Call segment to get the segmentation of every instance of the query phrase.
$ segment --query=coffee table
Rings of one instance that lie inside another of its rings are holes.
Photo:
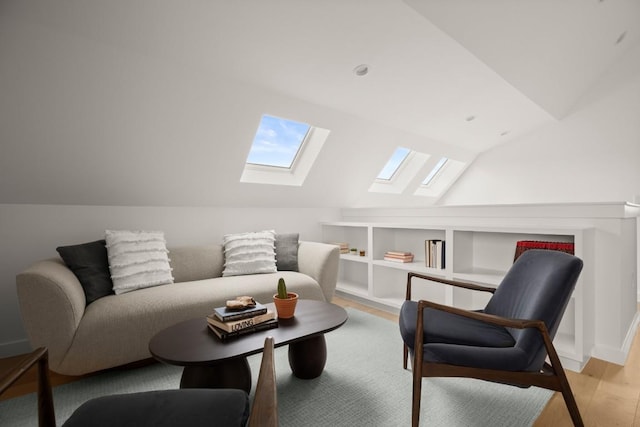
[[[161,331],[152,338],[149,344],[149,350],[156,359],[166,363],[184,367],[180,388],[238,388],[249,392],[251,387],[251,372],[246,356],[262,352],[266,336],[272,336],[276,347],[288,345],[289,363],[293,374],[298,378],[309,379],[318,377],[322,372],[326,362],[327,352],[324,334],[338,328],[347,321],[348,316],[345,308],[326,302],[302,299],[298,301],[294,317],[290,319],[278,319],[278,328],[251,333],[222,342],[209,330],[205,317],[184,321]],[[275,310],[273,303],[268,303],[268,309]]]

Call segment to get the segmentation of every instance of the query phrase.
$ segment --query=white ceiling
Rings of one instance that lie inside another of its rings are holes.
[[[0,203],[55,203],[87,205],[196,206],[423,206],[437,199],[413,196],[416,187],[441,155],[471,163],[479,154],[567,117],[599,87],[605,87],[620,65],[640,43],[640,0],[322,0],[0,0]],[[280,115],[331,130],[331,135],[301,188],[239,183],[255,129],[262,113]],[[402,194],[377,194],[367,190],[397,145],[433,155]],[[358,78],[352,70],[360,64],[369,64],[370,74]],[[624,41],[615,42],[626,31]]]
[[[640,2],[636,0],[573,0],[569,1],[459,0],[332,0],[328,1],[296,0],[189,1],[127,0],[93,1],[73,0],[49,2],[24,0],[9,4],[9,12],[98,41],[191,67],[208,68],[213,80],[231,76],[316,104],[325,106],[476,152],[481,152],[565,115],[601,73],[620,57],[625,48],[639,39]],[[357,78],[351,71],[362,62],[371,66],[369,75]],[[626,30],[626,38],[619,46],[614,41]]]

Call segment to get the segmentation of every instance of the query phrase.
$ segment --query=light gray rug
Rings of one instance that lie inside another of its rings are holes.
[[[326,335],[328,351],[328,360],[323,374],[315,380],[301,380],[292,376],[288,364],[286,347],[276,349],[276,364],[280,423],[282,427],[337,426],[410,426],[411,412],[411,373],[402,369],[402,345],[397,324],[356,310],[349,309],[349,321],[342,327]],[[537,388],[522,389],[470,379],[423,379],[421,425],[454,427],[459,426],[510,426],[531,426],[546,404],[552,392]],[[102,395],[178,387],[181,368],[158,364],[138,369],[106,373],[54,388],[55,407],[58,424],[62,424],[79,404],[88,399]],[[35,394],[0,402],[0,426],[33,427],[37,425]],[[249,357],[252,372],[258,373],[260,356]]]

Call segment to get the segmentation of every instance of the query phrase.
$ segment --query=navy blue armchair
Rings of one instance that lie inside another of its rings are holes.
[[[417,427],[419,423],[422,377],[468,377],[522,387],[536,386],[561,392],[573,422],[577,426],[583,425],[578,407],[552,341],[555,335],[583,266],[582,259],[559,251],[541,250],[529,250],[522,254],[512,266],[497,289],[410,272],[408,276],[406,299],[401,308],[399,319],[400,332],[404,343],[404,368],[407,369],[407,357],[412,354],[413,386],[412,425]],[[410,295],[414,279],[422,279],[420,285],[436,282],[477,291],[493,293],[485,308],[478,311],[470,311],[422,300],[413,302]]]
[[[109,426],[130,427],[150,426],[157,427],[210,426],[231,427],[275,427],[279,426],[277,407],[277,396],[274,357],[274,338],[266,337],[257,385],[253,402],[249,402],[249,396],[244,390],[232,389],[186,389],[153,391],[105,396],[89,400],[76,409],[69,419],[64,423],[64,427],[104,427]],[[0,373],[0,395],[5,391],[34,366],[36,366],[38,379],[38,427],[55,427],[56,423],[52,392],[48,366],[48,352],[46,348],[39,348],[28,354],[5,374]]]

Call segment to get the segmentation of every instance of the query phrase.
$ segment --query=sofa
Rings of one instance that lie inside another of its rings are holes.
[[[87,304],[84,291],[77,277],[60,258],[40,260],[16,276],[18,300],[25,328],[33,348],[44,346],[49,349],[50,369],[58,373],[68,375],[80,375],[151,358],[147,344],[157,332],[178,322],[210,314],[213,308],[225,305],[226,301],[242,295],[251,295],[259,302],[270,303],[280,277],[284,278],[289,291],[298,293],[300,298],[331,301],[336,286],[340,249],[334,245],[300,240],[297,253],[298,271],[278,271],[274,273],[239,275],[223,277],[225,258],[223,245],[188,246],[169,248],[170,260],[174,283],[140,289],[118,295],[107,295]]]

